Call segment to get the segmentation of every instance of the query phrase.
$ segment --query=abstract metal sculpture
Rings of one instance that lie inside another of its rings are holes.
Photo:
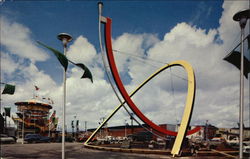
[[[109,17],[104,17],[100,14],[102,9],[102,3],[99,3],[99,34],[101,33],[100,25],[101,21],[105,27],[105,43],[107,56],[110,68],[115,82],[121,94],[125,101],[121,103],[99,127],[95,131],[89,138],[85,143],[86,146],[92,139],[95,135],[116,112],[126,103],[131,109],[140,119],[154,130],[161,133],[166,135],[177,136],[172,150],[171,152],[173,156],[178,155],[181,148],[182,142],[185,136],[192,134],[200,130],[200,127],[197,127],[189,131],[187,131],[190,122],[195,96],[195,79],[194,72],[190,64],[185,61],[181,60],[176,61],[166,65],[161,68],[154,73],[147,79],[129,95],[124,87],[118,72],[113,54],[111,36],[111,25],[112,21]],[[147,118],[138,108],[134,103],[131,98],[136,92],[157,75],[168,68],[172,67],[174,66],[180,66],[184,68],[187,73],[188,79],[188,92],[186,101],[186,105],[178,133],[176,132],[165,129],[157,125]],[[101,35],[99,37],[101,41]],[[100,41],[100,46],[102,44]],[[102,45],[101,50],[103,50]]]

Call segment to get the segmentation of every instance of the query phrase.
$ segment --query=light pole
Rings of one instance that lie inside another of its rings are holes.
[[[51,125],[50,124],[51,122],[49,117],[48,116],[49,120],[48,119],[49,122],[48,127],[49,125],[49,130],[48,137],[50,137],[50,129]]]
[[[134,116],[133,118],[134,113],[131,113],[130,119],[131,121],[131,134],[133,134],[133,122]]]
[[[24,109],[23,111],[23,115],[22,128],[22,144],[24,144]]]
[[[242,159],[243,157],[243,128],[244,110],[244,29],[246,25],[247,21],[250,17],[250,9],[246,9],[248,10],[241,11],[237,13],[233,16],[233,20],[238,21],[241,29],[241,57],[240,82],[240,102],[239,115],[240,129],[239,133],[240,133],[239,149],[240,147],[239,154],[239,158]]]
[[[66,71],[64,71],[63,82],[63,110],[62,108],[63,113],[62,118],[63,116],[62,129],[62,159],[66,158],[65,157],[65,119],[66,103]],[[66,33],[61,33],[59,34],[58,34],[57,38],[62,41],[62,42],[64,49],[64,54],[66,57],[67,53],[67,43],[71,41],[72,39],[71,35],[70,35]]]
[[[87,131],[87,121],[85,121],[85,134]]]
[[[205,129],[206,133],[205,131],[206,136],[205,137],[206,141],[208,141],[208,120],[206,120],[206,131]]]
[[[127,120],[125,120],[125,136],[124,137],[128,136],[127,135],[126,127],[127,125]]]

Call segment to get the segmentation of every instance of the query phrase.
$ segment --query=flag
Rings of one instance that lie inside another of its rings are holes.
[[[34,86],[36,91],[38,91],[40,88],[35,85],[36,86]]]
[[[88,66],[87,68],[84,64],[80,63],[79,63],[75,64],[75,65],[83,69],[84,71],[84,73],[81,78],[89,78],[93,84],[93,79],[92,74],[88,68]]]
[[[56,113],[55,109],[54,111],[50,117],[49,123],[50,121],[51,123],[54,119],[52,118],[55,118]]]
[[[56,118],[54,116],[52,119],[52,123],[55,124],[55,122]]]
[[[237,51],[233,50],[235,51],[233,51],[224,58],[224,60],[225,60],[230,63],[237,67],[239,70],[241,66],[241,53]],[[247,79],[248,78],[248,74],[250,71],[250,62],[244,55],[244,75]]]
[[[74,121],[72,119],[71,125],[73,129],[74,127]]]
[[[55,129],[57,127],[59,118],[57,116],[55,119],[54,125],[55,123]]]
[[[52,102],[51,98],[48,98],[49,104],[52,104]]]
[[[2,94],[8,94],[13,95],[15,91],[15,85],[5,84],[4,90],[3,90]]]
[[[83,69],[84,71],[84,73],[82,77],[80,78],[89,78],[93,84],[93,80],[92,75],[90,71],[85,65],[81,63],[77,63],[77,64],[67,59],[67,58],[64,54],[57,50],[42,43],[38,41],[37,42],[37,43],[47,48],[53,52],[54,54],[58,59],[63,67],[64,67],[65,71],[66,71],[68,66],[68,62],[70,62],[75,65]]]
[[[11,107],[4,107],[5,111],[5,115],[10,117]]]
[[[45,47],[51,51],[52,51],[59,61],[64,68],[65,72],[66,72],[68,65],[68,60],[66,56],[64,54],[57,50],[42,43],[38,41],[37,42],[37,43],[43,46],[44,47]]]

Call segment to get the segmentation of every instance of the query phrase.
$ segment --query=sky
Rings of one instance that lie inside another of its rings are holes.
[[[159,1],[144,0],[136,1],[129,0],[125,1],[104,1],[103,16],[112,18],[112,39],[114,52],[118,69],[126,89],[131,92],[148,77],[158,69],[168,63],[178,60],[187,60],[194,68],[196,79],[196,95],[191,125],[204,125],[206,121],[210,124],[220,127],[237,127],[239,107],[239,70],[222,59],[240,42],[240,27],[232,18],[235,13],[249,7],[249,1],[219,1],[215,0],[211,1]],[[87,79],[80,79],[83,71],[71,65],[67,71],[67,91],[66,114],[67,126],[76,118],[80,121],[80,130],[85,128],[84,122],[87,121],[87,128],[95,128],[103,117],[107,117],[119,103],[106,77],[100,52],[98,33],[98,12],[97,1],[5,1],[1,1],[1,35],[1,82],[17,85],[15,95],[1,95],[1,111],[5,105],[12,108],[12,116],[16,111],[15,101],[25,101],[32,98],[34,93],[42,97],[51,98],[54,102],[53,107],[59,117],[59,125],[61,125],[63,90],[63,69],[54,55],[44,48],[38,45],[35,41],[40,41],[54,48],[63,52],[62,43],[57,39],[57,35],[62,32],[69,33],[73,38],[68,47],[67,57],[75,62],[83,63],[88,66],[92,73],[94,82],[92,83]],[[187,91],[187,80],[186,73],[181,67],[174,67],[165,71],[151,81],[132,98],[138,107],[149,119],[158,124],[168,123],[173,124],[180,122],[184,108]],[[109,126],[122,125],[126,122],[130,123],[130,118],[122,108],[109,122]],[[245,77],[245,116],[244,120],[246,125],[249,125],[249,94],[248,81]],[[245,30],[245,35],[249,35],[249,21]],[[34,86],[41,88],[36,92]]]

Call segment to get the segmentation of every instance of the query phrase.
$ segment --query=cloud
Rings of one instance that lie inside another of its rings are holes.
[[[13,54],[17,55],[20,57],[25,58],[29,58],[32,62],[39,61],[44,61],[48,59],[48,55],[41,50],[41,49],[37,47],[31,37],[31,33],[30,29],[19,23],[11,21],[4,16],[2,16],[1,19],[1,40],[1,45],[2,45]]]
[[[231,46],[236,35],[239,31],[239,28],[232,19],[233,14],[242,9],[247,4],[227,1],[223,5],[224,11],[220,20],[220,26],[216,29],[211,29],[207,30],[193,26],[183,22],[178,24],[169,32],[165,34],[164,39],[156,42],[148,49],[146,55],[142,43],[143,39],[140,35],[124,34],[117,38],[114,42],[116,49],[125,50],[126,53],[137,52],[135,54],[149,61],[152,59],[168,63],[177,60],[187,60],[193,67],[196,74],[197,86],[195,107],[192,124],[202,124],[209,119],[211,123],[219,126],[230,127],[234,126],[237,121],[238,109],[239,80],[238,77],[239,71],[226,62],[222,60]],[[174,69],[169,73],[167,73],[153,82],[150,88],[143,90],[135,99],[145,114],[157,121],[166,122],[166,116],[161,118],[157,116],[158,110],[170,110],[172,117],[174,108],[180,115],[183,110],[185,99],[187,81],[179,79],[186,79],[186,74]],[[130,85],[126,88],[131,91],[141,82],[154,72],[153,67],[146,64],[140,63],[134,59],[128,57],[122,59],[117,55],[118,67],[121,72],[126,70],[131,78]],[[171,81],[173,81],[175,93],[174,99],[171,99]],[[217,43],[216,38],[218,35],[224,43]],[[169,99],[166,104],[158,103],[164,99]],[[168,97],[164,91],[159,91],[165,87],[168,94]],[[245,98],[246,108],[248,98]],[[179,98],[184,102],[177,102]],[[226,112],[232,115],[225,115]]]
[[[80,63],[84,63],[90,65],[96,55],[96,51],[94,46],[88,42],[87,38],[83,37],[84,36],[79,36],[69,48],[67,55],[67,57],[75,62]]]
[[[118,69],[124,81],[126,89],[131,92],[142,82],[154,72],[166,63],[178,60],[186,60],[192,65],[195,71],[197,83],[196,99],[194,111],[192,119],[192,124],[204,124],[208,119],[211,124],[222,127],[233,127],[238,120],[239,71],[222,59],[230,48],[234,45],[234,40],[239,32],[239,26],[232,19],[232,15],[246,6],[245,2],[225,1],[223,5],[224,10],[220,19],[220,26],[215,29],[205,29],[190,25],[184,22],[179,23],[166,33],[163,39],[159,39],[157,35],[148,33],[140,34],[125,33],[113,39],[113,46],[115,57]],[[80,79],[83,71],[75,67],[69,67],[67,74],[67,102],[66,106],[67,122],[68,126],[75,115],[81,122],[88,121],[88,128],[93,128],[97,126],[101,117],[107,117],[119,103],[106,79],[100,53],[97,52],[95,46],[89,42],[87,38],[81,35],[69,46],[68,56],[72,61],[83,63],[87,65],[93,74],[94,81],[93,85],[89,79]],[[49,75],[42,71],[36,66],[35,61],[43,61],[48,58],[44,52],[32,44],[31,36],[32,34],[31,30],[24,25],[8,21],[6,18],[1,20],[4,29],[1,29],[7,39],[3,44],[6,48],[6,50],[1,57],[4,61],[4,66],[8,65],[11,67],[2,67],[4,74],[4,79],[11,78],[10,82],[17,84],[17,90],[14,96],[4,96],[3,105],[13,105],[14,102],[27,99],[33,96],[34,84],[41,88],[38,93],[42,96],[49,97],[55,101],[54,109],[56,110],[61,122],[62,110],[62,83],[56,83]],[[180,121],[184,107],[188,82],[185,71],[179,67],[174,67],[163,72],[152,80],[133,97],[134,101],[145,115],[151,120],[157,123],[176,123],[176,119]],[[110,125],[119,125],[124,124],[124,119],[129,120],[128,116],[122,108],[113,119],[111,119]],[[10,77],[16,72],[20,81]],[[17,38],[13,38],[13,33],[17,33]],[[218,36],[223,43],[217,42]]]
[[[19,23],[12,21],[3,15],[1,18],[1,48],[2,46],[1,55],[1,82],[13,84],[17,87],[14,95],[2,95],[2,106],[11,106],[12,110],[12,114],[17,111],[14,102],[26,100],[32,98],[35,92],[34,89],[34,85],[38,85],[40,87],[45,89],[41,93],[41,95],[48,95],[48,90],[56,87],[56,84],[49,75],[45,74],[43,71],[39,70],[35,64],[38,61],[43,61],[47,60],[49,56],[39,48],[35,44],[32,38],[32,34],[31,30],[27,27]],[[1,89],[3,86],[1,84]]]
[[[1,74],[4,75],[4,74],[11,75],[19,66],[19,64],[15,62],[9,54],[2,52],[1,55]]]
[[[222,14],[222,16],[219,21],[220,25],[219,29],[218,27],[219,34],[221,39],[223,39],[225,47],[227,48],[231,48],[232,50],[232,46],[235,46],[240,40],[240,28],[238,22],[233,21],[232,17],[233,17],[234,14],[241,10],[247,9],[248,7],[248,5],[246,1],[236,2],[238,1],[233,1],[231,2],[224,2],[222,7],[224,10]],[[248,30],[250,29],[245,29],[246,32],[250,31]],[[232,31],[233,30],[235,31]]]

